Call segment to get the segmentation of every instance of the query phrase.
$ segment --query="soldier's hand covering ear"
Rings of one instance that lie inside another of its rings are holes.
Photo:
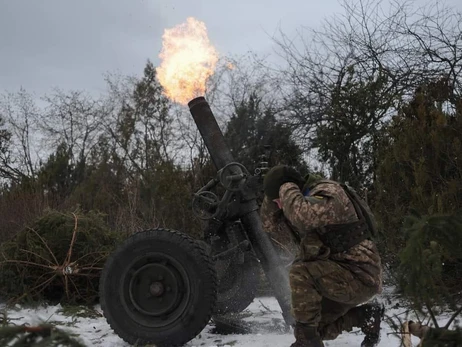
[[[288,182],[292,182],[297,184],[301,188],[303,186],[304,180],[299,172],[293,168],[285,165],[281,165],[273,167],[265,176],[263,184],[264,192],[267,197],[272,200],[279,198],[279,190],[281,185]]]
[[[323,180],[323,177],[319,175],[311,173],[305,176],[305,182],[302,189],[302,192],[305,194],[306,191],[310,189],[314,186],[320,181]]]

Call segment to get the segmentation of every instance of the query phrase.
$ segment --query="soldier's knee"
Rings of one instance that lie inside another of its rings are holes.
[[[294,263],[291,267],[289,273],[290,280],[295,279],[306,277],[306,269],[303,264],[304,263]]]
[[[301,287],[305,288],[309,287],[312,280],[311,276],[308,270],[304,264],[302,263],[297,263],[293,264],[290,270],[289,275],[290,283],[292,288]]]

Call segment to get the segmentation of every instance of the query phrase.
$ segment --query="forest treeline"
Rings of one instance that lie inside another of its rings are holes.
[[[324,21],[320,28],[303,30],[294,38],[281,32],[272,39],[280,62],[275,65],[252,55],[236,58],[224,60],[209,84],[207,95],[235,157],[252,171],[257,166],[267,144],[271,145],[271,165],[286,163],[303,171],[314,170],[334,179],[348,182],[365,196],[376,214],[381,226],[380,246],[386,259],[393,263],[405,245],[404,220],[412,210],[424,215],[455,214],[462,206],[462,14],[440,4],[417,9],[411,2],[344,1],[342,13]],[[191,195],[215,174],[200,136],[186,107],[174,104],[165,97],[156,76],[156,68],[149,60],[139,76],[105,75],[107,91],[96,97],[83,90],[55,90],[39,99],[25,89],[0,94],[0,241],[5,241],[49,209],[64,211],[75,209],[101,212],[110,230],[126,234],[145,228],[164,226],[200,237],[201,227],[191,210]]]

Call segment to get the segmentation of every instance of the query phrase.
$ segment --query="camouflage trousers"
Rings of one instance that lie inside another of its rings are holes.
[[[290,283],[292,295],[292,313],[296,321],[318,327],[322,340],[333,340],[344,331],[351,331],[353,327],[361,326],[360,310],[357,306],[370,300],[377,292],[376,288],[366,286],[360,281],[347,269],[332,260],[316,260],[307,262],[295,262],[292,266],[290,272]]]

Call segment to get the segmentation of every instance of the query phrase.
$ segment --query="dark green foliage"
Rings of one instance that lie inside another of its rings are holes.
[[[106,216],[106,220],[110,223],[115,211],[127,204],[127,200],[124,195],[126,175],[126,169],[109,154],[106,148],[100,148],[98,153],[91,159],[95,162],[86,164],[86,175],[85,180],[78,185],[67,198],[68,205],[79,205],[84,211],[97,210],[104,212]],[[115,226],[110,224],[111,227]]]
[[[460,135],[462,131],[462,102],[449,102],[446,95],[442,95],[444,79],[419,87],[412,100],[401,109],[399,113],[394,117],[383,138],[377,158],[379,164],[376,172],[377,178],[375,183],[376,191],[373,207],[376,212],[384,233],[386,248],[394,255],[404,244],[403,236],[401,232],[403,218],[411,208],[424,215],[441,214],[450,214],[462,208],[462,144]],[[447,111],[448,106],[452,106],[452,112]]]
[[[37,182],[43,192],[44,190],[47,195],[62,199],[70,194],[82,178],[83,177],[78,177],[78,171],[75,165],[71,164],[72,152],[67,146],[66,143],[61,143],[58,147],[55,153],[51,154],[38,173]]]
[[[257,168],[261,156],[265,153],[264,146],[271,145],[270,154],[271,166],[282,164],[292,166],[298,169],[304,175],[307,170],[307,166],[303,156],[303,152],[300,146],[294,141],[291,128],[276,119],[276,111],[270,107],[265,106],[259,96],[254,93],[248,99],[243,101],[235,108],[234,113],[228,123],[225,135],[226,140],[235,159],[243,164],[252,172]]]
[[[43,325],[30,327],[28,326],[6,326],[0,327],[0,346],[23,347],[84,347],[86,346],[73,337],[68,333],[57,328],[51,325],[47,325]]]
[[[417,310],[432,309],[437,305],[442,306],[448,304],[455,310],[458,300],[458,293],[462,287],[460,268],[462,261],[462,215],[460,211],[451,215],[441,215],[421,216],[415,211],[405,219],[404,228],[406,244],[400,253],[400,265],[398,270],[399,285],[402,292],[411,299]]]
[[[2,295],[8,299],[19,300],[27,299],[32,300],[44,300],[63,303],[94,303],[98,297],[98,282],[102,267],[107,257],[121,240],[120,235],[108,230],[101,216],[95,212],[83,213],[79,211],[63,213],[57,211],[49,210],[29,226],[17,234],[14,238],[0,246],[1,257],[0,287]]]
[[[143,220],[156,221],[150,225],[156,224],[160,226],[182,231],[194,237],[198,237],[201,233],[199,229],[198,221],[192,213],[191,203],[193,191],[193,187],[186,172],[172,163],[168,162],[164,162],[157,165],[155,170],[147,173],[145,180],[139,180],[137,188],[140,199],[140,210]]]
[[[357,190],[364,187],[370,187],[374,180],[375,156],[383,118],[387,111],[393,104],[394,95],[385,95],[389,82],[385,73],[381,70],[371,75],[362,75],[361,69],[356,69],[354,64],[345,67],[340,71],[337,82],[328,86],[328,91],[329,96],[326,100],[327,104],[322,104],[321,116],[306,120],[315,130],[312,139],[311,147],[318,149],[320,160],[328,164],[332,171],[332,179],[346,182]]]
[[[420,347],[458,347],[462,346],[462,330],[459,328],[455,330],[451,330],[440,328],[431,328],[424,338]]]

